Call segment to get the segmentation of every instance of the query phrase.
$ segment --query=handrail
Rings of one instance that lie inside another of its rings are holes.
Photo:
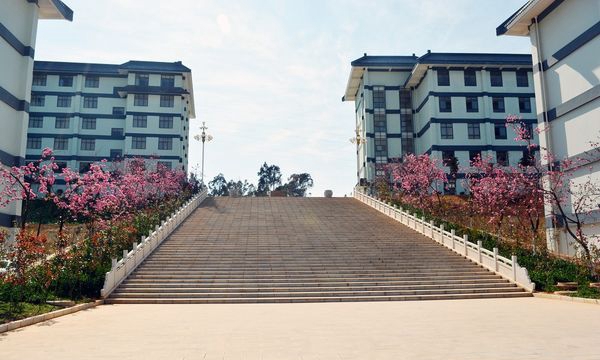
[[[444,230],[444,225],[436,226],[433,221],[427,222],[424,218],[420,218],[415,214],[411,214],[400,208],[395,207],[380,200],[365,194],[357,189],[354,189],[354,197],[358,200],[416,231],[434,240],[461,255],[466,257],[480,265],[529,291],[533,291],[536,285],[531,281],[527,269],[519,265],[515,254],[509,259],[498,254],[498,249],[495,248],[491,251],[482,247],[482,242],[478,241],[476,244],[469,241],[467,235],[460,237],[455,234],[454,230],[448,231]]]
[[[112,262],[111,270],[106,273],[104,285],[101,291],[101,298],[107,298],[121,283],[128,276],[142,263],[144,259],[154,251],[162,241],[168,237],[208,196],[206,189],[187,201],[168,218],[160,223],[160,225],[156,225],[154,230],[150,230],[147,237],[142,236],[140,243],[134,242],[131,250],[123,250],[123,257],[119,260],[113,257]]]

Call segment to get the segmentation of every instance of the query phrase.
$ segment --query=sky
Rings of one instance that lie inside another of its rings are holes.
[[[398,0],[394,1],[262,0],[249,1],[207,0],[63,0],[74,12],[74,22],[48,20],[39,22],[36,49],[36,60],[122,64],[128,60],[181,61],[192,70],[196,116],[190,123],[190,139],[198,132],[203,120],[214,139],[205,146],[205,182],[222,172],[227,180],[247,179],[256,184],[258,170],[263,162],[280,166],[284,179],[295,173],[308,172],[314,180],[314,187],[309,191],[312,196],[322,196],[325,189],[332,189],[335,197],[350,194],[356,182],[356,148],[349,140],[354,134],[354,103],[341,101],[351,69],[350,62],[364,55],[422,55],[429,49],[434,52],[491,52],[530,53],[529,39],[524,37],[495,36],[495,28],[521,6],[526,0]],[[200,173],[201,144],[191,140],[189,151],[189,170]]]

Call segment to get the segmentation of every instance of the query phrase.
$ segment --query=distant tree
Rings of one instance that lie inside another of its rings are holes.
[[[254,185],[249,183],[247,180],[242,181],[240,180],[236,181],[230,180],[227,184],[228,191],[230,196],[238,197],[252,195],[248,193],[251,189],[253,193],[254,191]]]
[[[281,184],[281,174],[280,167],[276,165],[269,165],[265,162],[261,167],[257,174],[259,177],[258,183],[257,196],[267,196],[268,192],[274,190],[276,186]]]
[[[306,195],[306,191],[313,186],[313,180],[310,174],[306,173],[299,174],[293,174],[288,178],[288,182],[282,188],[286,191],[288,196],[297,197],[303,197]]]
[[[213,196],[229,196],[229,190],[228,183],[222,173],[220,173],[212,179],[208,184],[208,187],[210,191],[210,195]]]
[[[245,196],[252,197],[252,196],[256,196],[257,190],[255,185],[250,183],[248,186],[248,188]]]

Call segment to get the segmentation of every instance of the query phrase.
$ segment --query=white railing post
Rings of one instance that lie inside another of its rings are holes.
[[[445,224],[441,223],[443,224],[440,224],[440,228],[441,238],[440,240],[442,245],[446,244],[445,243]]]
[[[114,271],[116,269],[117,265],[117,258],[111,258],[111,271]]]
[[[517,266],[518,262],[517,261],[517,257],[516,255],[512,255],[511,259],[512,261],[513,279],[513,281],[517,282]]]
[[[434,237],[434,222],[432,219],[429,224],[430,224],[430,237],[435,240]]]
[[[124,249],[122,253],[123,253],[123,258],[124,262],[126,261],[128,254],[129,251],[125,249]]]
[[[464,255],[467,256],[468,256],[468,235],[464,234],[466,235],[463,235],[464,249]]]
[[[494,270],[497,272],[499,268],[498,265],[498,249],[499,248],[495,247],[493,249]]]
[[[452,248],[454,251],[455,247],[455,243],[456,241],[455,239],[456,235],[455,233],[455,229],[451,229],[452,244]]]
[[[482,261],[482,241],[480,240],[477,241],[478,255],[478,262],[481,263]]]

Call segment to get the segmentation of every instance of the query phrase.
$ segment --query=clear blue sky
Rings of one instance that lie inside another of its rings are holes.
[[[341,102],[350,70],[350,62],[366,53],[373,55],[421,55],[429,49],[439,52],[505,52],[530,53],[529,38],[496,37],[495,28],[523,4],[525,0],[470,0],[344,1],[306,0],[302,1],[108,0],[64,0],[74,11],[74,21],[40,21],[35,59],[63,61],[121,63],[131,60],[180,61],[192,69],[197,118],[191,122],[191,137],[195,134],[202,121],[206,121],[214,140],[206,146],[206,176],[209,180],[221,171],[227,179],[247,179],[255,184],[260,165],[265,161],[279,165],[285,177],[296,172],[309,172],[315,180],[312,196],[322,196],[324,189],[332,189],[337,196],[350,193],[356,181],[355,148],[349,141],[354,131],[353,104]],[[200,145],[194,142],[190,147],[190,168],[200,163]]]

